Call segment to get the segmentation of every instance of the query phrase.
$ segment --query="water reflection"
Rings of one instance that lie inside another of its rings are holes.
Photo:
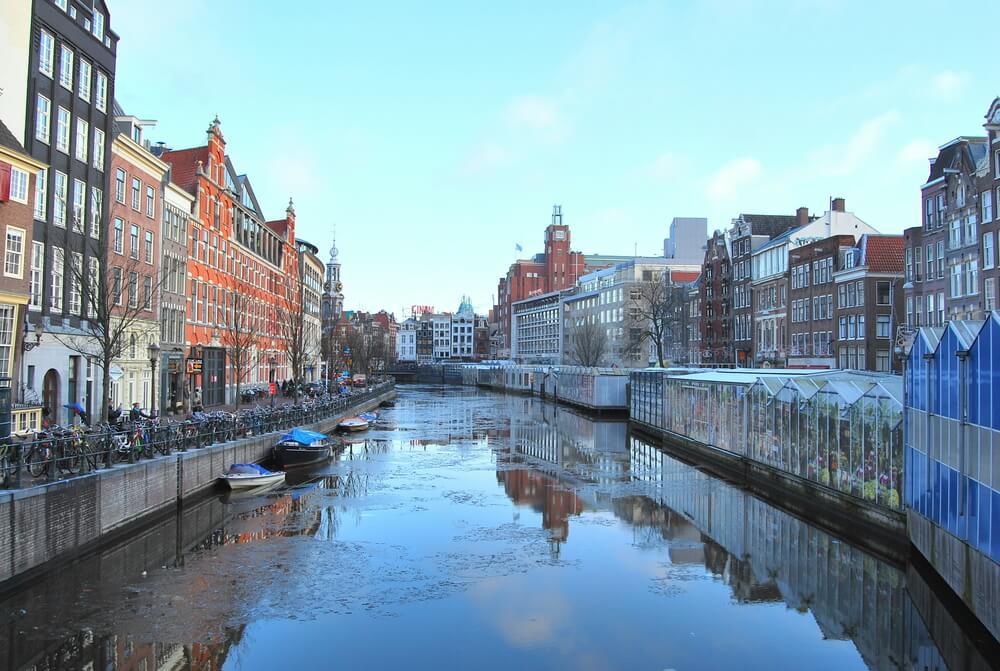
[[[967,637],[968,627],[943,604],[917,570],[884,562],[629,434],[623,421],[600,421],[533,399],[435,387],[407,390],[376,430],[352,438],[335,459],[313,470],[291,472],[284,487],[243,497],[213,497],[188,506],[126,542],[92,555],[0,600],[0,669],[184,669],[329,667],[332,649],[338,662],[369,668],[756,668],[987,669],[990,647]]]

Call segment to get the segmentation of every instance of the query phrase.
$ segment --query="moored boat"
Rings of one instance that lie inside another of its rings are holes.
[[[350,417],[343,420],[337,425],[339,429],[350,432],[358,432],[363,431],[369,428],[369,421],[359,416],[354,417]]]
[[[328,437],[324,434],[299,428],[295,428],[285,434],[273,448],[273,455],[276,462],[283,468],[297,467],[322,462],[331,456],[331,445]]]
[[[378,414],[372,410],[368,412],[360,413],[358,417],[365,420],[371,425],[375,424],[378,419]]]
[[[284,472],[273,472],[257,464],[233,464],[221,477],[232,490],[244,490],[273,485],[283,481],[285,477]]]

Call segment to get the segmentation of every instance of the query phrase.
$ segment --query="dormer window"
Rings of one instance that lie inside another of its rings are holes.
[[[92,33],[99,40],[104,41],[105,21],[105,16],[95,9],[93,14]]]
[[[137,125],[132,125],[132,138],[136,143],[141,145],[142,141],[141,139],[142,131],[141,126]]]
[[[956,203],[959,208],[965,206],[966,194],[965,188],[964,184],[959,183],[956,190]]]

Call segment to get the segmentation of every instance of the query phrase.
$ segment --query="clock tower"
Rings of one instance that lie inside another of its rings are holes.
[[[334,234],[334,240],[330,250],[330,259],[326,266],[326,277],[324,287],[323,304],[322,308],[324,321],[329,319],[331,323],[338,321],[343,309],[343,289],[340,273],[341,269]]]

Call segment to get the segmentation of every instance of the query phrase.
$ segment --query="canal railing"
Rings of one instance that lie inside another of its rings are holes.
[[[0,591],[43,567],[124,535],[144,521],[171,509],[181,501],[214,487],[227,467],[232,464],[258,462],[268,458],[279,431],[298,425],[320,431],[332,431],[342,418],[374,407],[395,395],[395,382],[387,380],[341,399],[330,399],[308,411],[283,410],[270,415],[270,420],[257,425],[258,433],[244,438],[236,434],[233,422],[215,422],[199,440],[215,442],[197,447],[183,444],[177,450],[165,455],[154,449],[152,459],[142,452],[131,461],[107,467],[109,452],[105,450],[103,459],[95,459],[95,469],[74,475],[52,461],[59,479],[38,481],[22,488],[0,492]]]

